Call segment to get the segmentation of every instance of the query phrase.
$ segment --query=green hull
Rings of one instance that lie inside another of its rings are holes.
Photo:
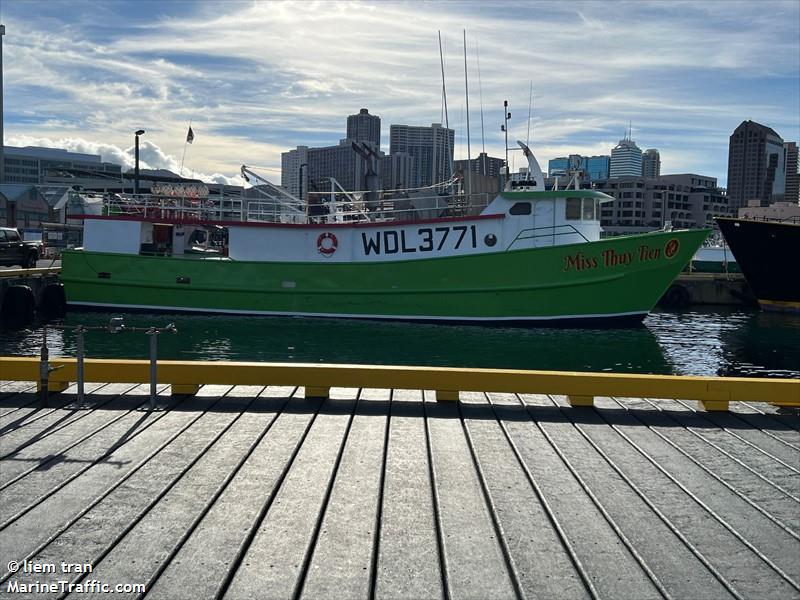
[[[640,318],[649,312],[708,235],[708,230],[691,230],[612,238],[581,244],[463,256],[389,262],[333,263],[287,262],[247,262],[186,257],[156,257],[76,251],[65,252],[62,257],[62,276],[69,304],[96,307],[254,314],[325,316],[422,320],[491,321],[542,321],[568,319]]]

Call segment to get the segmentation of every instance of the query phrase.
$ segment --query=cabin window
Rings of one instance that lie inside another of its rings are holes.
[[[532,211],[531,203],[527,202],[518,202],[511,206],[509,210],[509,214],[514,215],[530,215]]]
[[[581,217],[581,198],[566,198],[566,220],[579,220]]]
[[[592,198],[583,198],[583,207],[582,220],[595,220],[595,200]]]

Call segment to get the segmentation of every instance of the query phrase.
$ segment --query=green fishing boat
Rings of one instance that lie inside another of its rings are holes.
[[[62,278],[70,307],[264,315],[280,315],[475,323],[532,324],[551,322],[637,323],[648,313],[707,237],[709,230],[664,231],[640,235],[601,238],[600,206],[614,198],[593,190],[545,190],[541,172],[528,148],[530,180],[513,183],[477,211],[462,194],[374,201],[332,196],[323,214],[313,214],[297,199],[273,202],[269,216],[244,199],[240,207],[221,207],[181,197],[109,197],[102,215],[84,215],[84,246],[62,255]],[[219,248],[202,251],[196,240],[219,240]]]

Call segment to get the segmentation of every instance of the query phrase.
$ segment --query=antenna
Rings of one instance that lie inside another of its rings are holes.
[[[530,146],[530,138],[531,120],[532,98],[533,100],[532,92],[533,88],[532,84],[532,80],[530,81],[529,102],[529,106],[528,123],[527,134],[526,145]]]
[[[482,153],[485,154],[485,146],[484,121],[482,95],[481,73],[480,68],[479,51],[477,37],[476,35],[476,51],[478,72],[479,90],[480,105],[481,125]],[[485,168],[485,160],[482,165],[483,174],[486,175]]]
[[[446,129],[445,134],[445,146],[447,154],[447,159],[451,178],[453,173],[452,154],[449,142],[449,120],[447,106],[446,92],[442,44],[441,33],[439,29],[438,33],[440,56],[440,62],[442,78],[442,91],[444,102],[445,125]]]
[[[508,121],[511,117],[511,113],[508,110],[508,101],[504,99],[504,123],[501,127],[501,131],[505,132],[505,164],[507,171],[509,166],[508,157]]]
[[[468,164],[467,187],[467,193],[468,195],[472,192],[471,179],[472,168],[471,161],[470,133],[469,116],[468,73],[467,66],[467,57],[466,32],[464,28],[463,32],[464,52],[465,86],[466,110],[466,122],[467,144]]]

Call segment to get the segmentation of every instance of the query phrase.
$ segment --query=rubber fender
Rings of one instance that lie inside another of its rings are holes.
[[[24,285],[15,285],[8,288],[5,292],[0,309],[0,319],[5,326],[15,329],[19,328],[23,328],[33,321],[35,312],[35,297],[31,287]]]
[[[41,314],[47,318],[61,318],[65,316],[66,312],[66,297],[63,284],[59,283],[50,283],[44,289],[41,295],[40,310]]]
[[[660,305],[672,308],[683,308],[688,307],[691,303],[691,296],[686,287],[680,284],[673,283],[661,299],[659,303]]]

